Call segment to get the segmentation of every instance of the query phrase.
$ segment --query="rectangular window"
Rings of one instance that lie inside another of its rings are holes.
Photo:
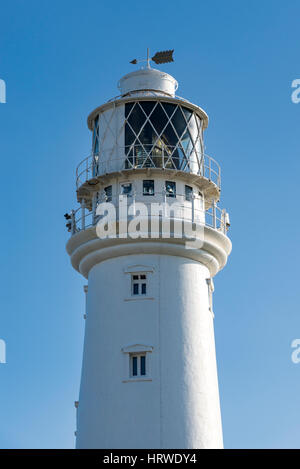
[[[104,188],[105,196],[105,201],[107,202],[111,202],[112,200],[112,186],[110,186],[112,185],[108,186]]]
[[[176,183],[171,181],[166,181],[165,184],[166,195],[169,197],[176,197]]]
[[[185,185],[185,200],[190,201],[192,201],[193,192],[193,188],[187,185]]]
[[[143,376],[147,375],[146,374],[146,357],[145,355],[141,355],[140,358],[140,374]]]
[[[146,376],[146,354],[137,354],[139,355],[134,354],[130,354],[130,365],[131,377],[141,377]]]
[[[154,194],[154,180],[144,180],[143,183],[143,195],[146,196],[153,196]]]
[[[138,370],[137,372],[138,362],[138,357],[136,356],[132,356],[132,376],[137,376]]]
[[[130,183],[122,183],[121,186],[121,194],[124,195],[130,196],[132,193],[132,184]]]
[[[198,191],[198,195],[199,207],[201,210],[204,210],[204,198],[202,192]]]
[[[147,278],[146,274],[137,275],[135,274],[133,275],[132,276],[132,295],[136,296],[141,295],[146,295],[147,291]]]

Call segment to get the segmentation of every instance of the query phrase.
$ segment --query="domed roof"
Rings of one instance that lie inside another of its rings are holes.
[[[175,96],[175,93],[178,87],[178,82],[170,75],[164,72],[151,68],[145,68],[130,73],[126,75],[121,78],[118,84],[122,96],[132,93],[140,91],[155,91],[162,94],[173,97]]]

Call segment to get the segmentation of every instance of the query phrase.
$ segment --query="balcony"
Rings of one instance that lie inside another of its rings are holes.
[[[128,221],[132,220],[136,214],[136,208],[135,204],[143,204],[146,215],[148,221],[156,217],[160,220],[178,220],[181,222],[188,222],[212,228],[226,235],[229,227],[229,218],[225,209],[220,209],[213,200],[208,209],[203,208],[203,200],[199,196],[193,195],[190,200],[186,200],[186,194],[178,194],[172,199],[167,196],[166,192],[154,195],[159,196],[159,202],[157,199],[150,202],[148,197],[143,196],[143,194],[133,193],[130,197],[126,197],[127,217]],[[124,205],[120,206],[124,203],[124,196],[111,197],[109,201],[104,198],[98,201],[94,198],[92,208],[87,208],[83,202],[79,208],[71,211],[67,225],[68,230],[72,236],[79,232],[96,226],[100,218],[98,206],[102,204],[103,212],[111,203],[114,207],[115,219],[116,222],[123,221],[120,213],[124,214]],[[155,216],[153,209],[156,203]],[[160,210],[159,215],[157,212],[158,205]],[[151,237],[150,231],[148,236]],[[131,207],[128,211],[129,205]]]
[[[114,148],[90,155],[82,161],[81,161],[76,170],[76,188],[79,190],[95,184],[105,175],[118,172],[140,170],[165,170],[189,174],[197,175],[211,185],[218,194],[221,187],[221,172],[219,164],[211,157],[194,150],[191,151],[188,156],[177,147],[172,147],[164,145],[157,146],[149,145],[131,145],[126,147],[115,146]]]

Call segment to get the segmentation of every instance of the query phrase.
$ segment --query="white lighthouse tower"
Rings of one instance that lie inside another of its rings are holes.
[[[212,295],[213,291],[213,277],[225,266],[232,245],[227,235],[229,220],[227,213],[216,206],[220,196],[220,168],[214,159],[204,154],[203,134],[208,124],[208,116],[201,108],[175,94],[178,84],[171,75],[149,67],[149,59],[148,66],[124,76],[119,83],[120,95],[95,109],[88,117],[88,126],[92,133],[92,150],[90,155],[78,165],[76,177],[77,197],[80,207],[66,215],[71,234],[67,247],[73,267],[87,279],[84,347],[80,393],[77,407],[77,448],[221,448],[223,444],[214,336]],[[109,212],[114,207],[117,220],[107,238],[99,236],[97,225],[103,218],[106,203]],[[194,229],[194,245],[183,229],[182,236],[176,235],[175,222],[189,223]],[[172,214],[167,208],[176,203],[176,216],[170,221]],[[129,224],[137,228],[137,233],[129,235]],[[128,209],[127,220],[124,214],[124,203]]]

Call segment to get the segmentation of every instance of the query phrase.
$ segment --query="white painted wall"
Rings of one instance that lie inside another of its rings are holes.
[[[108,172],[118,171],[124,167],[124,121],[125,105],[119,105],[107,109],[103,112],[99,114],[99,147],[101,150],[101,157],[99,170],[102,175]]]
[[[222,447],[222,435],[214,341],[213,320],[208,301],[208,286],[206,280],[210,276],[207,268],[198,262],[184,258],[164,255],[134,255],[107,260],[91,268],[88,281],[87,314],[82,375],[78,412],[77,448],[213,448]],[[151,381],[126,382],[128,356],[121,349],[136,344],[152,346],[151,359]],[[147,299],[136,299],[131,297],[131,276],[126,270],[138,269],[134,265],[154,271],[148,273],[148,284]]]
[[[134,174],[132,178],[129,176],[107,178],[103,188],[112,185],[112,201],[115,205],[118,202],[122,183],[132,183],[132,195],[127,198],[128,205],[131,205],[134,201],[146,204],[150,215],[151,204],[154,203],[162,204],[165,202],[171,206],[176,202],[180,207],[177,213],[177,217],[191,221],[194,209],[194,221],[196,222],[205,223],[205,211],[204,198],[198,187],[194,184],[188,181],[182,181],[180,178],[161,175],[156,173],[155,175],[145,175]],[[155,196],[143,196],[143,180],[148,180],[146,179],[154,180]],[[174,181],[176,184],[176,198],[169,197],[165,197],[165,181]],[[192,187],[195,198],[193,202],[185,200],[185,185]],[[105,201],[105,194],[102,188],[100,191],[100,201]]]

